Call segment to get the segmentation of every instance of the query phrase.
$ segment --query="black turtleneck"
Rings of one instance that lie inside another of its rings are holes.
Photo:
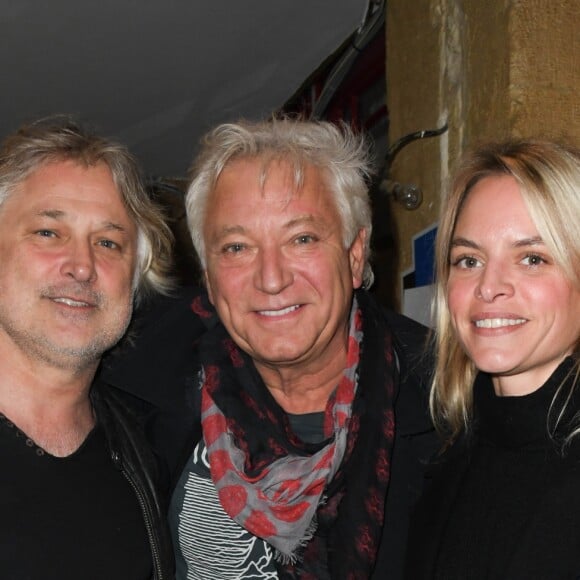
[[[479,375],[474,386],[474,420],[470,440],[457,445],[450,453],[452,459],[439,466],[441,472],[435,476],[433,491],[420,508],[439,538],[423,538],[422,542],[439,544],[435,549],[426,549],[433,554],[432,571],[424,576],[441,580],[541,579],[580,578],[580,446],[573,444],[563,455],[561,444],[550,435],[548,415],[555,395],[574,363],[568,358],[541,388],[525,396],[511,397],[496,397],[490,377],[484,374]],[[580,410],[577,395],[572,400],[567,413]],[[556,432],[556,438],[570,427],[563,424]],[[415,546],[410,549],[420,556],[424,546]]]

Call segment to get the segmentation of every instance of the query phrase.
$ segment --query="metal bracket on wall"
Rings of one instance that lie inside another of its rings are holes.
[[[431,130],[422,130],[408,134],[397,140],[388,150],[384,165],[378,180],[379,188],[384,194],[392,196],[394,200],[400,203],[408,210],[412,210],[416,209],[421,205],[423,197],[422,191],[420,187],[414,184],[403,184],[393,181],[388,178],[392,164],[395,158],[400,151],[409,144],[417,140],[439,136],[448,130],[447,121],[442,127]]]

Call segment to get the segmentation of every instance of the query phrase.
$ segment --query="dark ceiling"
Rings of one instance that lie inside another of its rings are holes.
[[[368,0],[101,0],[97,3],[78,0],[54,0],[47,2],[32,0],[0,0],[0,53],[2,77],[0,96],[0,135],[4,136],[23,122],[57,113],[72,113],[92,123],[102,132],[120,138],[139,158],[150,176],[177,177],[185,174],[201,134],[214,124],[243,116],[249,118],[263,117],[283,104],[312,72],[359,27],[367,8]]]

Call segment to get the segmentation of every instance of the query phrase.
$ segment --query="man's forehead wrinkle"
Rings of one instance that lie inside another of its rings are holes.
[[[53,208],[49,208],[47,209],[39,210],[36,214],[40,217],[46,217],[57,220],[61,220],[66,219],[68,213],[64,210]],[[118,231],[123,233],[127,232],[127,228],[123,225],[119,223],[108,220],[104,220],[98,225],[106,230],[111,230]]]
[[[55,209],[45,209],[37,212],[37,215],[41,217],[47,217],[56,219],[60,219],[64,217],[66,215],[64,211],[63,210]]]
[[[282,227],[286,229],[290,229],[304,224],[327,225],[324,219],[313,214],[308,213],[296,216],[283,223]],[[244,234],[248,231],[246,227],[240,224],[224,224],[218,229],[217,234],[219,236],[225,236],[231,234]]]
[[[308,178],[313,182],[312,186],[329,192],[331,191],[328,184],[329,174],[328,170],[311,163],[300,155],[285,151],[281,152],[272,151],[262,153],[256,156],[235,156],[228,161],[223,169],[235,173],[237,164],[248,164],[259,163],[257,179],[261,197],[265,199],[268,187],[268,183],[274,173],[278,175],[282,184],[281,190],[275,193],[285,192],[286,196],[280,200],[281,210],[286,210],[293,200],[298,199],[306,186]],[[243,198],[249,191],[235,190],[233,187],[230,193],[237,197]]]
[[[246,228],[241,225],[231,225],[225,224],[219,228],[216,232],[216,237],[221,238],[231,234],[246,234]]]
[[[285,228],[289,231],[291,231],[295,228],[310,228],[319,236],[325,237],[331,234],[339,224],[336,220],[329,220],[324,216],[313,214],[304,214],[306,215],[296,217],[295,219],[290,220],[285,224]]]
[[[119,231],[119,232],[123,233],[127,232],[127,228],[121,224],[109,221],[105,221],[107,222],[103,222],[104,229],[109,230]]]

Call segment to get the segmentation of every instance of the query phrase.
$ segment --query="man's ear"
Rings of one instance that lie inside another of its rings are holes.
[[[365,255],[366,231],[363,227],[362,229],[360,229],[350,247],[349,252],[349,259],[354,290],[355,289],[362,287],[365,262]]]

